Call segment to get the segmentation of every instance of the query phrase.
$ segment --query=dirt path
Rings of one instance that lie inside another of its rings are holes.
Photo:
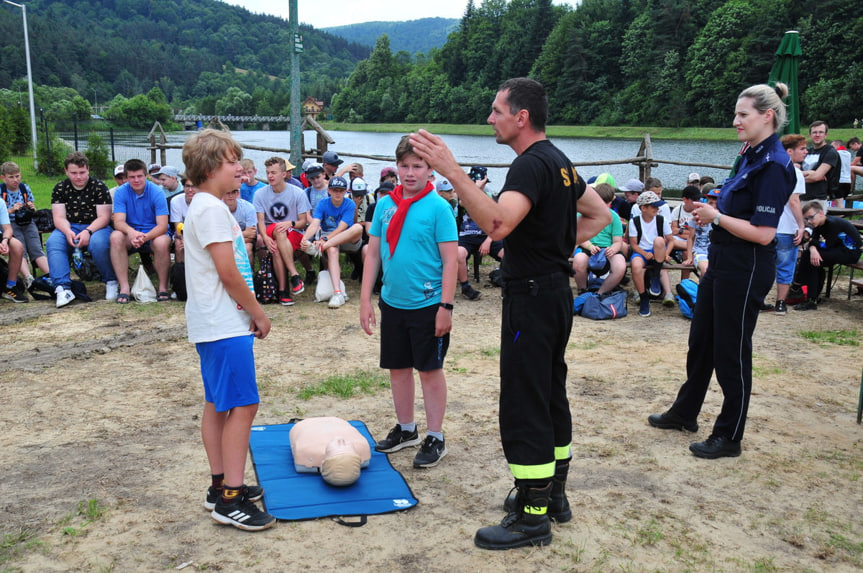
[[[496,290],[486,286],[479,302],[457,301],[453,339],[447,362],[449,401],[445,428],[450,454],[439,467],[424,472],[411,468],[412,452],[391,456],[421,503],[409,512],[371,517],[364,528],[345,528],[329,520],[281,523],[271,531],[255,535],[217,526],[200,507],[209,475],[199,433],[202,394],[196,352],[186,341],[182,304],[119,305],[100,302],[56,310],[48,303],[0,304],[5,343],[0,351],[0,382],[3,392],[0,496],[6,540],[0,553],[0,571],[157,571],[189,563],[185,570],[291,571],[305,569],[376,571],[707,571],[857,571],[863,568],[863,446],[863,428],[854,423],[862,362],[859,346],[812,342],[800,336],[802,331],[847,330],[858,345],[863,339],[863,298],[847,302],[840,284],[831,299],[816,312],[761,316],[755,338],[755,389],[742,457],[708,462],[691,457],[686,446],[708,434],[722,397],[712,385],[696,436],[652,430],[645,417],[668,406],[682,379],[688,323],[676,310],[657,306],[648,320],[634,315],[609,323],[577,318],[569,348],[574,457],[568,490],[575,517],[572,523],[554,526],[554,544],[545,548],[490,553],[473,547],[473,531],[501,519],[500,503],[512,484],[496,433],[499,303]],[[297,391],[333,375],[368,372],[377,377],[377,336],[366,337],[359,327],[356,283],[349,285],[351,300],[339,311],[312,302],[312,292],[302,294],[294,308],[267,307],[274,322],[272,335],[255,347],[262,401],[257,423],[282,423],[293,417],[331,415],[364,420],[375,437],[381,437],[395,420],[388,388],[346,399],[326,395],[300,401]],[[417,421],[424,428],[421,395],[417,394]]]

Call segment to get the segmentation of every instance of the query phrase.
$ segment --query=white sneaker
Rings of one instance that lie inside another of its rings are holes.
[[[106,289],[105,300],[114,301],[117,297],[119,293],[119,288],[118,281],[114,280],[105,282]]]
[[[333,294],[327,306],[332,309],[340,308],[342,306],[346,303],[346,296],[341,292]]]
[[[62,286],[58,286],[55,288],[56,300],[56,308],[60,308],[67,305],[75,299],[75,296],[70,289],[66,288]]]

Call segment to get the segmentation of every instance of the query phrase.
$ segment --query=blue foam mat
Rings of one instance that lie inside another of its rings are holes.
[[[325,483],[319,474],[295,472],[289,437],[289,433],[294,424],[285,424],[253,426],[250,438],[251,455],[259,483],[264,489],[264,502],[267,512],[281,520],[295,520],[312,519],[331,516],[355,516],[381,514],[409,509],[418,503],[401,474],[392,467],[386,454],[374,451],[374,441],[365,424],[359,421],[349,421],[371,445],[371,459],[367,468],[363,469],[359,480],[348,487],[335,487]]]

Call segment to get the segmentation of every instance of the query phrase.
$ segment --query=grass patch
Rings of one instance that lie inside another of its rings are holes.
[[[17,532],[4,535],[2,542],[0,542],[0,566],[20,557],[25,553],[40,549],[43,545],[36,537],[35,532],[23,529]]]
[[[316,396],[327,395],[344,398],[349,398],[361,394],[375,394],[378,389],[387,388],[389,384],[388,377],[382,374],[360,371],[349,374],[331,376],[319,382],[305,386],[299,390],[297,396],[304,401]]]
[[[752,374],[754,378],[759,378],[770,375],[775,374],[782,374],[783,370],[781,368],[773,366],[774,367],[767,367],[763,366],[753,365],[752,370]]]
[[[71,514],[64,517],[58,524],[62,526],[61,532],[64,536],[75,537],[85,535],[87,532],[85,528],[105,515],[108,509],[96,499],[84,500],[79,502],[76,514]],[[71,525],[64,525],[71,523],[77,517],[84,517],[83,521],[79,526]]]
[[[658,542],[664,539],[665,536],[660,529],[660,524],[655,519],[651,519],[649,523],[638,529],[637,534],[636,542],[641,545],[654,545]]]
[[[860,346],[860,335],[857,329],[851,330],[830,330],[802,331],[797,334],[803,338],[811,342],[824,346],[830,344],[844,346]]]
[[[499,347],[493,347],[491,348],[487,348],[480,350],[480,355],[487,357],[495,357],[499,356],[501,351]]]

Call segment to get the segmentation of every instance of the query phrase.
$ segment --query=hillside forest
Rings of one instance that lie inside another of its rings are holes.
[[[531,76],[543,82],[549,93],[551,123],[572,125],[727,126],[736,95],[748,85],[766,82],[778,46],[786,30],[798,30],[803,52],[798,78],[802,97],[801,121],[804,125],[819,117],[834,126],[849,126],[862,112],[857,106],[856,87],[863,84],[863,18],[853,0],[823,0],[815,3],[798,0],[585,0],[576,8],[553,6],[551,0],[470,0],[459,25],[441,49],[410,59],[405,52],[391,53],[386,36],[379,39],[369,59],[360,62],[343,89],[333,97],[332,110],[337,120],[361,122],[483,122],[497,86],[508,77]]]

